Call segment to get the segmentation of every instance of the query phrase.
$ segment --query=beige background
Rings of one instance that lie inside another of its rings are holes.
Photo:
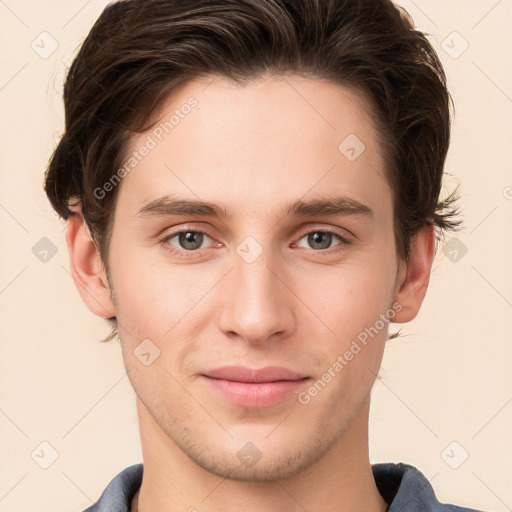
[[[0,220],[2,229],[0,260],[1,351],[0,356],[0,511],[81,511],[95,501],[113,476],[128,465],[142,461],[133,393],[126,376],[118,343],[101,344],[97,341],[108,332],[108,327],[85,308],[71,279],[62,223],[52,211],[42,191],[43,174],[48,157],[63,127],[61,91],[64,72],[79,44],[107,2],[95,0],[0,0],[0,33],[2,53],[0,70],[1,152]],[[389,342],[380,379],[374,387],[370,431],[372,461],[402,461],[417,465],[432,482],[441,501],[495,511],[512,511],[512,370],[512,267],[512,127],[512,0],[411,0],[401,2],[413,15],[420,29],[428,32],[445,65],[457,109],[447,170],[461,185],[466,228],[446,247],[440,245],[427,298],[418,319],[403,328],[404,338]],[[37,244],[46,236],[58,251],[41,262]],[[40,466],[51,463],[54,449],[58,457],[46,470]]]

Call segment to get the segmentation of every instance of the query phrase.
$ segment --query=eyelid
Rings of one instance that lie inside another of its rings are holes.
[[[201,233],[207,236],[211,239],[215,241],[215,239],[206,229],[197,227],[187,226],[182,226],[171,232],[167,232],[159,238],[159,242],[164,242],[169,240],[182,233],[187,232]],[[191,252],[198,252],[197,250],[195,251],[188,251]],[[215,242],[218,244],[220,242]]]
[[[346,229],[331,227],[327,227],[320,225],[313,225],[302,229],[297,239],[300,240],[304,236],[311,233],[318,232],[328,233],[333,234],[337,236],[345,243],[350,243],[354,240],[351,239],[354,235]]]

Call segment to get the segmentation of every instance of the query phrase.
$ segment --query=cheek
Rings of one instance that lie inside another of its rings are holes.
[[[345,337],[357,334],[353,329],[363,329],[371,325],[384,313],[390,308],[394,289],[395,269],[380,261],[366,261],[353,262],[342,267],[317,269],[313,278],[308,277],[307,273],[302,273],[297,277],[303,283],[297,288],[302,290],[307,300],[325,323],[333,328],[336,334]]]
[[[321,307],[322,313],[318,315],[329,328],[334,331],[333,335],[324,335],[321,342],[311,349],[323,361],[321,372],[317,377],[323,382],[317,382],[316,388],[311,391],[320,398],[311,399],[320,410],[328,404],[332,407],[333,419],[356,411],[368,395],[377,376],[382,359],[390,319],[395,315],[390,299],[394,278],[374,267],[372,271],[366,265],[363,269],[353,268],[346,272],[340,272],[336,284],[325,280],[322,294],[317,292],[317,305]]]
[[[317,346],[315,350],[323,352],[322,358],[328,368],[338,362],[336,369],[330,369],[342,378],[333,379],[339,382],[344,381],[343,386],[369,388],[377,373],[381,361],[388,330],[389,321],[393,319],[396,313],[392,303],[395,269],[390,264],[394,255],[390,254],[388,258],[375,258],[336,269],[328,269],[324,274],[317,272],[314,280],[315,286],[304,283],[308,293],[309,300],[313,301],[312,307],[322,321],[332,332],[322,338],[322,346]],[[347,395],[355,396],[358,394],[356,389],[351,389]]]
[[[116,312],[118,320],[122,323],[128,332],[147,337],[154,336],[161,339],[177,322],[188,314],[207,292],[212,276],[208,278],[204,271],[199,272],[199,266],[171,265],[165,262],[162,255],[152,259],[144,256],[142,250],[139,258],[135,253],[120,259],[112,274]]]

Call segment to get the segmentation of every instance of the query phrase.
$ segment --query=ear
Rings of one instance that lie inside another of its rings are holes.
[[[431,268],[433,261],[435,250],[435,232],[433,226],[428,226],[419,231],[415,237],[411,240],[410,254],[408,262],[401,260],[394,297],[394,301],[403,307],[393,318],[393,322],[400,323],[408,322],[416,317],[426,294],[429,282]]]
[[[74,207],[75,216],[70,216],[67,221],[66,240],[70,256],[71,273],[78,290],[83,300],[91,312],[102,318],[110,318],[115,316],[115,309],[110,295],[110,291],[104,267],[100,257],[100,253],[91,237],[80,208]]]

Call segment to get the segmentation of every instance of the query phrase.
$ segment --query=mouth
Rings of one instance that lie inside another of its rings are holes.
[[[214,394],[238,406],[253,408],[269,407],[277,404],[290,397],[309,380],[309,376],[303,375],[283,367],[267,367],[259,369],[237,366],[227,366],[208,371],[200,376]]]

